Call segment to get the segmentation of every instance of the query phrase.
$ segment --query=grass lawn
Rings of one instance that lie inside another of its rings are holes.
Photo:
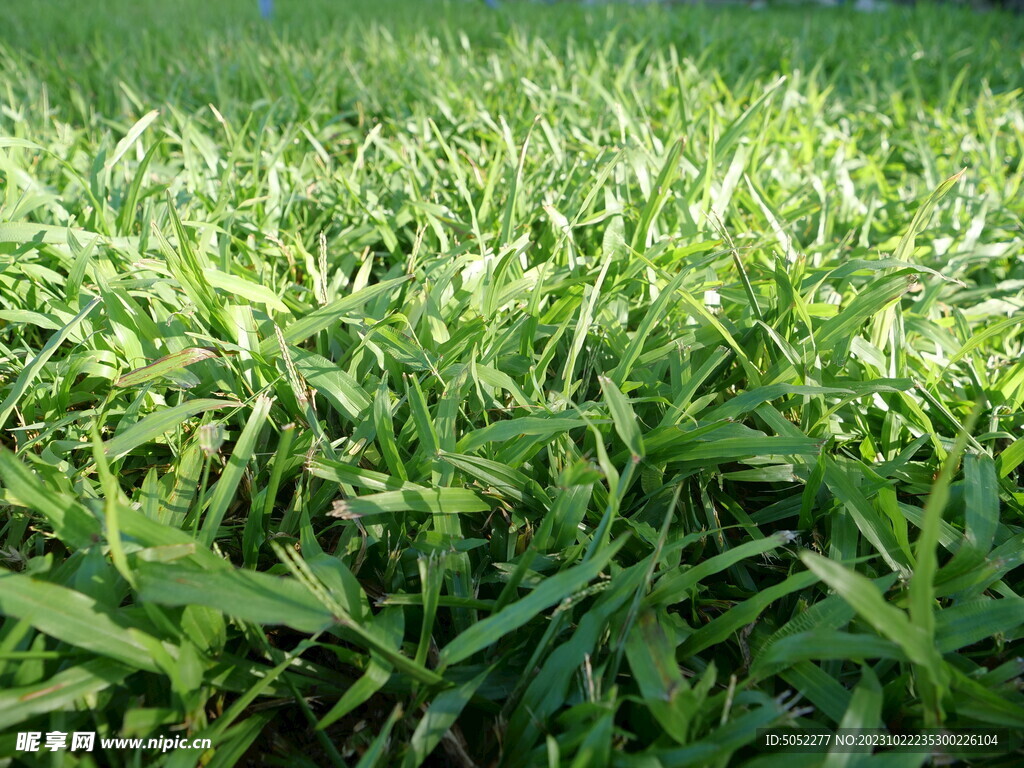
[[[278,0],[276,18],[262,23],[254,0],[52,0],[0,4],[0,767],[469,766],[597,768],[923,766],[930,752],[770,751],[759,728],[948,730],[1000,738],[968,764],[1021,766],[1024,693],[1024,18],[941,6],[896,9],[601,6],[399,0]],[[101,738],[179,738],[211,745],[167,750],[102,745]],[[95,749],[46,750],[46,734],[96,733]]]

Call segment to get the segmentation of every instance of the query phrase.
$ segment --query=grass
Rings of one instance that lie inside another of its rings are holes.
[[[950,8],[896,9],[868,16],[843,9],[590,7],[405,2],[279,4],[277,20],[261,25],[253,3],[53,2],[0,7],[0,615],[0,763],[72,766],[767,766],[924,765],[928,755],[769,754],[755,742],[762,727],[1008,728],[998,751],[966,762],[1017,766],[1024,709],[1021,682],[1024,420],[1022,19]],[[20,753],[15,743],[19,731],[211,738],[211,750]]]

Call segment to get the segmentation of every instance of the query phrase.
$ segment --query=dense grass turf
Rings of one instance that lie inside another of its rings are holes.
[[[1024,414],[1022,210],[1024,23],[1018,18],[945,9],[863,15],[836,9],[583,8],[419,2],[281,2],[275,23],[259,24],[255,2],[58,1],[0,6],[0,558],[0,756],[15,756],[17,731],[212,738],[212,751],[58,753],[32,764],[102,766],[358,765],[667,766],[779,765],[754,739],[761,726],[1024,728],[1021,682]],[[877,756],[788,755],[787,766],[922,765],[926,754]],[[1005,739],[987,764],[1020,765]]]

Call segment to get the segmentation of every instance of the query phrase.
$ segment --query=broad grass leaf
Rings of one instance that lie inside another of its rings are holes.
[[[60,330],[51,336],[39,351],[24,367],[14,382],[5,399],[0,404],[0,430],[4,427],[11,413],[30,386],[39,374],[46,363],[57,350],[102,301],[97,297],[87,303],[85,307]]]
[[[1013,699],[1003,696],[978,682],[954,667],[952,671],[952,689],[956,699],[958,714],[986,724],[1008,727],[1016,730],[1024,729],[1024,707],[1019,703],[1019,699]]]
[[[123,138],[117,144],[112,155],[108,159],[105,164],[105,168],[109,170],[118,162],[133,145],[150,124],[154,122],[159,115],[159,110],[152,110],[144,115],[135,123],[132,126]]]
[[[321,631],[337,623],[337,619],[295,580],[277,577],[264,573],[231,569],[210,570],[180,563],[138,562],[134,565],[138,574],[139,595],[142,600],[169,606],[203,605],[213,608],[235,618],[267,625],[283,624],[303,632],[313,633]]]
[[[892,526],[870,502],[856,483],[856,469],[849,465],[840,465],[830,459],[825,459],[824,482],[856,522],[857,528],[874,547],[894,571],[908,577],[911,571],[907,556],[901,550],[893,532]]]
[[[995,463],[990,456],[982,454],[971,454],[964,457],[965,534],[968,543],[975,551],[986,555],[990,550],[999,525],[999,487]]]
[[[481,483],[485,484],[506,498],[524,504],[542,512],[551,506],[551,502],[547,494],[537,482],[523,473],[497,462],[477,457],[439,451],[438,456],[444,461]]]
[[[997,468],[999,477],[1003,478],[1008,477],[1010,473],[1024,462],[1024,436],[1017,439],[1008,447],[1001,452],[997,460]]]
[[[180,426],[185,419],[209,410],[240,406],[240,402],[221,399],[204,398],[186,402],[153,412],[104,443],[104,451],[108,457],[116,459]]]
[[[287,313],[288,308],[277,294],[264,285],[254,283],[237,275],[226,273],[214,268],[205,268],[203,272],[204,277],[213,288],[224,293],[238,297],[252,303],[261,304],[276,312]]]
[[[894,260],[909,261],[913,254],[916,236],[922,232],[929,221],[937,204],[961,179],[966,172],[966,168],[941,182],[919,208],[915,214],[907,231],[902,237],[893,255]]]
[[[755,622],[760,614],[773,602],[789,594],[806,588],[818,582],[818,577],[809,571],[792,575],[778,584],[761,589],[757,595],[733,607],[696,631],[685,640],[678,649],[678,653],[684,655],[694,655],[712,646],[723,642],[735,632]]]
[[[759,655],[751,671],[752,677],[759,677],[773,669],[777,672],[778,666],[791,666],[800,662],[815,660],[846,660],[859,661],[875,658],[905,660],[906,656],[896,643],[871,634],[843,632],[829,629],[816,629],[786,636],[771,644]]]
[[[290,347],[290,351],[296,370],[306,382],[318,391],[341,414],[354,423],[359,423],[370,406],[371,402],[369,395],[357,381],[336,364],[319,355],[297,347]]]
[[[359,311],[367,303],[378,297],[398,290],[411,276],[389,279],[367,287],[315,310],[303,317],[294,321],[283,329],[283,337],[287,343],[296,345],[354,313]],[[270,337],[261,343],[260,350],[261,355],[270,355],[281,348],[276,337]]]
[[[99,605],[94,599],[74,590],[25,575],[11,573],[0,576],[0,614],[26,620],[41,632],[68,644],[117,661],[137,669],[155,672],[158,668],[150,655],[149,642],[157,645],[157,640],[134,626],[119,613],[112,613]]]
[[[852,389],[841,387],[825,387],[801,385],[779,384],[773,384],[754,389],[731,398],[724,404],[702,414],[702,418],[708,421],[714,421],[722,419],[737,419],[764,403],[790,395],[847,395],[854,394]]]
[[[406,490],[422,492],[429,491],[425,486],[407,481],[382,473],[352,465],[320,458],[309,462],[308,469],[311,474],[336,483],[348,485],[373,491],[399,491]]]
[[[373,653],[364,672],[345,692],[331,708],[317,723],[317,729],[322,730],[327,728],[363,704],[386,684],[392,675],[392,667]]]
[[[199,539],[207,546],[212,546],[217,536],[219,528],[230,504],[235,497],[235,493],[242,476],[253,457],[257,442],[266,422],[272,403],[270,399],[264,396],[259,396],[223,470],[213,490],[200,532]]]
[[[779,677],[809,701],[820,713],[833,722],[838,724],[848,708],[851,697],[849,690],[819,666],[808,661],[801,661],[781,671]]]
[[[748,558],[755,557],[775,549],[783,545],[788,537],[783,534],[777,534],[772,536],[750,541],[707,559],[693,567],[671,571],[661,577],[644,601],[651,606],[665,606],[677,603],[689,598],[692,590],[700,581]]]
[[[862,667],[861,678],[853,691],[849,705],[838,727],[845,729],[870,729],[880,727],[883,702],[883,693],[882,686],[876,675],[868,665]],[[845,768],[858,763],[860,755],[871,752],[868,746],[858,753],[833,745],[822,768]]]
[[[120,248],[132,252],[136,251],[135,240],[128,238],[110,238],[100,233],[66,226],[7,221],[0,223],[0,243],[26,244],[35,242],[51,245],[67,245],[69,234],[80,242],[87,242],[98,239]]]
[[[72,710],[79,703],[112,686],[118,685],[135,670],[131,667],[108,658],[95,658],[83,663],[63,669],[52,677],[40,683],[18,687],[8,687],[0,693],[0,727],[5,730],[45,713],[65,713]]]
[[[434,750],[459,717],[471,698],[493,670],[489,666],[467,682],[442,692],[436,696],[427,708],[411,737],[403,768],[418,768]]]
[[[343,499],[336,501],[331,516],[346,519],[355,519],[405,511],[452,515],[489,511],[491,506],[472,490],[461,488],[406,489],[402,490],[390,491]]]
[[[610,378],[601,376],[599,379],[616,431],[632,454],[632,461],[637,462],[644,457],[644,448],[637,418],[628,400]]]
[[[673,698],[689,689],[689,685],[683,677],[676,661],[675,649],[670,643],[663,627],[659,625],[656,611],[644,611],[638,618],[632,630],[627,636],[625,648],[630,669],[646,705],[668,735],[678,743],[686,743],[691,718],[679,706],[674,706]]]
[[[961,602],[937,612],[936,617],[936,642],[939,650],[945,653],[966,647],[1006,633],[1017,633],[1024,624],[1024,599],[1017,597],[1004,597],[1000,599],[979,599]]]
[[[680,156],[683,148],[684,140],[678,139],[673,141],[662,165],[650,195],[641,211],[639,220],[630,244],[630,249],[635,252],[643,252],[647,247],[650,241],[652,228],[660,212],[665,205],[671,193],[672,186],[680,174]]]
[[[456,449],[458,453],[470,453],[492,442],[504,442],[514,439],[528,436],[535,437],[550,437],[587,426],[586,422],[578,418],[563,416],[526,416],[514,419],[499,421],[471,432],[458,441]]]
[[[539,671],[528,683],[521,699],[509,717],[508,734],[513,742],[531,746],[541,733],[542,722],[564,705],[571,681],[577,671],[596,650],[603,634],[610,628],[614,617],[620,614],[633,599],[635,592],[643,583],[650,563],[645,560],[623,571],[618,580],[599,596],[590,610],[586,611],[571,635],[563,641],[535,651],[536,657],[544,659]]]
[[[43,515],[55,534],[68,546],[74,549],[87,548],[100,540],[102,529],[100,522],[88,509],[76,500],[48,486],[10,451],[0,447],[0,480],[9,495],[6,501],[33,509]]]
[[[541,611],[571,596],[584,587],[600,574],[614,555],[625,543],[626,539],[621,539],[598,551],[590,561],[562,572],[545,580],[525,597],[509,605],[501,611],[481,620],[449,642],[440,652],[441,666],[448,666],[463,661],[476,653],[494,645],[502,638],[523,626]]]
[[[945,678],[948,673],[946,667],[929,635],[916,625],[911,624],[907,614],[886,601],[875,585],[869,579],[838,563],[805,550],[799,556],[806,566],[844,598],[863,620],[873,627],[879,634],[897,644],[912,662],[921,666],[937,681]]]
[[[201,361],[217,357],[217,353],[209,349],[203,348],[187,348],[178,352],[162,357],[143,367],[134,370],[120,377],[115,383],[115,387],[125,387],[136,386],[163,377],[181,370],[188,366]]]

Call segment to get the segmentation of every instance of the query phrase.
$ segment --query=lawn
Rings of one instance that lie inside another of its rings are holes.
[[[833,733],[838,727],[999,737],[968,764],[1020,766],[1024,704],[1024,17],[932,5],[860,14],[849,8],[553,5],[412,0],[282,0],[268,23],[249,1],[51,0],[0,5],[0,766],[377,766],[624,767],[922,766],[930,752],[768,749],[763,728]],[[95,733],[94,749],[46,749],[47,734]],[[187,739],[170,751],[100,744],[106,738]]]

